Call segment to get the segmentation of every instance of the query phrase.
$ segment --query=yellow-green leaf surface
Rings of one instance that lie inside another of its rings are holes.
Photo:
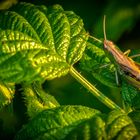
[[[54,108],[60,106],[59,104],[53,96],[49,94],[44,91],[39,83],[38,83],[35,82],[30,85],[23,86],[23,91],[22,93],[24,97],[24,100],[26,104],[27,109],[27,113],[30,118],[32,118],[38,114],[40,112],[47,109]]]
[[[15,140],[24,140],[28,139],[39,140],[47,140],[45,139],[54,140],[105,140],[132,140],[137,138],[138,139],[139,137],[138,132],[133,122],[127,115],[127,114],[115,110],[109,113],[108,115],[102,114],[97,110],[86,107],[80,106],[61,106],[56,108],[42,111],[41,113],[36,116],[26,125],[20,130],[16,136]]]
[[[124,113],[119,112],[121,111],[113,111],[109,113],[106,124],[107,140],[113,140],[111,139],[122,140],[131,140],[137,138],[135,137],[139,137],[138,132],[136,128],[133,123],[133,121]]]
[[[0,83],[0,109],[6,105],[10,103],[11,103],[12,100],[14,96],[14,90],[15,92],[14,85],[10,84],[12,85],[8,84],[5,84],[1,82]]]
[[[73,129],[86,120],[89,119],[94,116],[99,114],[101,113],[97,110],[86,107],[80,106],[60,106],[60,107],[48,110],[45,110],[32,119],[27,125],[23,127],[16,137],[16,140],[25,140],[30,139],[39,140],[43,140],[47,139],[52,140],[60,140],[65,138]]]
[[[66,74],[69,72],[69,68],[80,59],[85,48],[86,44],[86,40],[87,38],[86,33],[83,27],[83,23],[81,19],[76,15],[72,12],[62,10],[64,9],[59,5],[55,5],[48,8],[44,6],[36,6],[32,4],[26,3],[20,3],[6,11],[1,11],[0,14],[0,68],[1,66],[0,73],[0,79],[7,82],[14,82],[19,83],[24,81],[30,83],[34,81],[41,81],[47,79],[49,80]]]

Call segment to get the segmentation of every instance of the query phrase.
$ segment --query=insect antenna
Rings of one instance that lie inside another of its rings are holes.
[[[103,24],[103,28],[104,40],[107,40],[106,33],[106,15],[104,15]],[[102,41],[98,39],[97,38],[92,36],[88,34],[87,34],[89,37],[100,43],[102,43]]]
[[[101,40],[96,38],[97,37],[92,36],[89,34],[87,34],[88,36],[89,37],[96,41],[100,43],[102,43],[102,41]]]
[[[104,36],[104,40],[107,40],[106,33],[106,26],[105,28],[106,24],[106,15],[104,15],[103,24],[103,30]]]

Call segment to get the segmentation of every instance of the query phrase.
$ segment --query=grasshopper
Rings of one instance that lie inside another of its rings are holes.
[[[124,54],[112,41],[108,40],[107,40],[105,28],[105,24],[106,16],[104,16],[103,25],[104,40],[103,42],[100,40],[92,36],[88,35],[90,37],[99,42],[104,44],[104,50],[110,60],[114,65],[115,63],[116,71],[117,69],[116,76],[116,81],[117,85],[119,83],[118,81],[117,72],[131,84],[136,87],[139,88],[140,88],[140,64],[136,62],[132,59],[133,55],[132,57],[128,57],[128,52],[124,52]],[[138,56],[140,55],[135,55]]]
[[[124,53],[111,41],[107,40],[105,29],[105,22],[106,16],[104,16],[103,27],[104,36],[104,40],[103,45],[104,43],[104,49],[107,54],[109,54],[110,61],[113,61],[114,65],[115,63],[116,68],[120,75],[121,75],[130,83],[134,86],[138,88],[140,88],[140,64],[139,64],[134,61]]]

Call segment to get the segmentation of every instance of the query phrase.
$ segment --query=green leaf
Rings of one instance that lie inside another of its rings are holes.
[[[44,140],[42,139],[57,140],[63,139],[79,124],[80,124],[86,120],[89,119],[94,116],[100,114],[100,112],[94,109],[88,108],[89,107],[77,106],[63,106],[56,108],[42,111],[42,112],[35,117],[26,125],[20,130],[16,137],[16,140],[24,140],[29,139]]]
[[[84,121],[76,126],[76,128],[71,131],[65,138],[65,140],[93,140],[93,139],[95,140],[106,139],[105,124],[105,123],[101,117],[101,116],[96,115],[90,119]]]
[[[10,104],[14,96],[15,91],[14,86],[15,85],[10,84],[6,84],[2,82],[0,82],[0,109],[4,107],[6,105]]]
[[[139,133],[140,133],[140,111],[138,110],[136,111],[134,111],[128,114],[129,116],[133,121],[133,122],[135,125]]]
[[[1,66],[0,73],[0,78],[2,81],[19,83],[24,81],[30,83],[34,81],[43,81],[46,79],[50,80],[64,75],[68,73],[71,66],[77,62],[81,58],[86,45],[87,36],[83,26],[83,23],[79,16],[76,15],[72,12],[62,10],[64,9],[60,5],[56,5],[48,8],[44,6],[36,6],[32,4],[26,3],[20,3],[15,6],[7,11],[1,11],[0,14],[0,68]]]
[[[33,84],[29,85],[24,85],[23,87],[23,91],[22,93],[24,97],[24,101],[27,107],[27,113],[30,118],[32,118],[42,111],[47,109],[54,108],[59,106],[59,104],[53,96],[49,94],[44,91],[39,83],[35,83],[35,81]]]
[[[135,138],[139,138],[139,136],[136,128],[134,125],[132,120],[124,113],[115,110],[109,113],[108,115],[102,114],[98,111],[97,110],[86,107],[80,106],[63,106],[56,108],[42,111],[41,113],[36,116],[26,125],[20,130],[16,136],[16,140],[24,140],[26,139],[43,140],[47,139],[52,140],[84,140],[97,140],[101,139],[110,140],[114,139],[119,140],[131,140]]]
[[[97,41],[89,40],[87,44],[87,46],[83,56],[81,60],[80,61],[80,67],[85,71],[89,73],[91,77],[91,72],[92,74],[92,76],[103,84],[110,87],[114,87],[113,88],[117,86],[116,84],[115,75],[115,68],[113,64],[111,64],[110,60],[108,58],[105,53],[103,49],[103,45],[104,44],[100,43],[95,42]]]
[[[129,108],[127,109],[131,108],[135,110],[136,109],[140,109],[140,93],[139,89],[130,84],[126,81],[123,80],[122,83],[122,98],[126,107],[126,109]]]
[[[126,114],[119,111],[113,110],[115,111],[110,112],[107,119],[106,124],[107,140],[113,140],[111,139],[122,140],[126,140],[130,139],[129,140],[133,139],[137,137],[139,137],[138,134],[137,130],[134,125],[132,121]]]

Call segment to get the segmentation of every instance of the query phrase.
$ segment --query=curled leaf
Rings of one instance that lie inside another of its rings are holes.
[[[52,95],[49,94],[44,91],[39,83],[35,82],[33,84],[29,85],[24,85],[23,87],[23,91],[22,93],[24,97],[24,101],[26,105],[27,109],[27,113],[30,118],[32,118],[38,114],[42,111],[48,109],[54,108],[59,106],[59,104]]]

